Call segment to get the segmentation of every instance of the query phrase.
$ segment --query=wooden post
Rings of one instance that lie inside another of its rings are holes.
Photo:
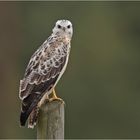
[[[54,100],[54,101],[46,103],[41,107],[39,113],[38,118],[37,135],[37,139],[64,139],[64,103],[62,101],[58,100]]]

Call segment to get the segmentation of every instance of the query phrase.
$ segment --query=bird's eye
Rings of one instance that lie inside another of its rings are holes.
[[[57,26],[60,30],[61,26],[61,25],[57,25]]]
[[[67,28],[70,28],[70,25],[68,25]]]

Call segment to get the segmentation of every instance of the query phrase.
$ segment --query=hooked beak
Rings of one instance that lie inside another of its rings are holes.
[[[64,27],[62,28],[65,33],[66,28]]]

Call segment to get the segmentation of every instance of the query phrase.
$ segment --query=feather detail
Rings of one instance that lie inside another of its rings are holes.
[[[35,107],[30,114],[28,122],[28,128],[32,128],[33,129],[36,124],[37,121],[39,108],[37,107]]]
[[[26,121],[31,113],[40,101],[43,96],[45,93],[49,94],[49,91],[55,86],[59,76],[62,71],[62,70],[66,63],[65,63],[68,56],[67,52],[64,52],[64,48],[63,50],[64,45],[65,44],[61,43],[60,47],[55,40],[53,40],[56,45],[55,48],[52,49],[53,46],[46,44],[44,44],[48,46],[41,47],[41,50],[38,50],[35,54],[37,55],[33,55],[27,67],[23,80],[20,81],[20,89],[19,94],[20,98],[22,101],[22,110],[20,118],[21,125],[24,126]],[[30,123],[29,127],[35,125],[32,123]],[[46,50],[45,53],[41,53],[45,51],[43,50]],[[53,52],[49,51],[52,50]],[[31,121],[31,116],[30,119]]]

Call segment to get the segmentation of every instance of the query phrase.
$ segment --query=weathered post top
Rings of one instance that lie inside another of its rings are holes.
[[[55,100],[51,102],[47,102],[43,105],[42,106],[39,111],[38,117],[37,132],[37,139],[64,139],[64,102],[59,100]]]

